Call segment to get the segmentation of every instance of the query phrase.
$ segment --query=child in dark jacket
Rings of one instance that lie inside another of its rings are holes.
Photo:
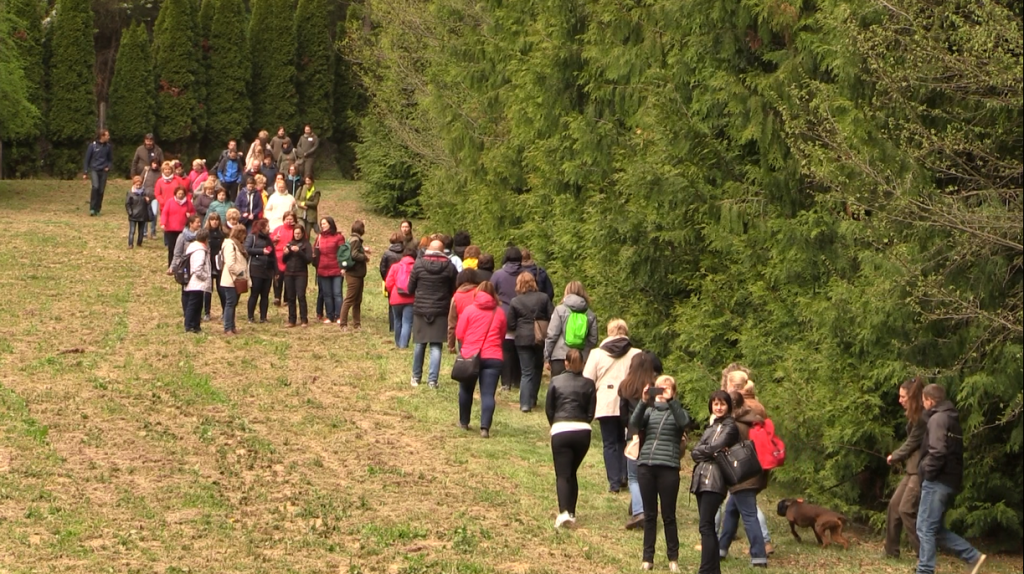
[[[132,249],[134,245],[141,246],[145,232],[145,226],[148,219],[149,205],[149,199],[145,194],[143,186],[143,178],[140,176],[134,176],[132,182],[132,187],[126,195],[125,206],[128,218],[129,227],[128,230],[128,248]],[[136,231],[137,233],[137,243],[135,242]]]
[[[297,317],[301,322],[301,326],[308,327],[308,311],[306,297],[306,292],[308,280],[308,266],[312,260],[312,248],[305,236],[303,228],[296,226],[293,231],[293,240],[286,245],[284,250],[283,259],[285,266],[285,297],[288,308],[288,322],[285,327],[295,327]],[[298,318],[296,312],[296,304],[298,304]]]

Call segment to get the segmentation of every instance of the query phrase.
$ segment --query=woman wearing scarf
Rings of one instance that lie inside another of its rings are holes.
[[[173,197],[161,207],[161,227],[164,233],[164,241],[168,251],[168,264],[173,263],[176,242],[185,229],[190,217],[194,215],[194,210],[186,195],[186,190],[180,186],[173,193]]]
[[[290,213],[294,213],[296,205],[296,201],[294,197],[287,193],[284,181],[284,177],[279,175],[274,184],[274,191],[267,199],[264,215],[269,221],[272,232],[276,230],[282,223],[285,216]],[[287,240],[291,241],[290,235]]]
[[[244,243],[247,235],[244,226],[236,225],[231,231],[227,240],[225,240],[222,247],[223,260],[223,270],[220,275],[220,290],[223,296],[224,309],[222,315],[224,335],[231,336],[238,334],[235,321],[236,311],[239,296],[235,284],[236,279],[248,281],[248,255],[244,247]]]
[[[291,165],[288,170],[280,170],[277,172],[286,174],[285,182],[288,192],[299,201],[299,192],[303,185],[304,179],[298,173],[297,167],[295,165]]]
[[[193,206],[197,215],[203,218],[204,226],[210,206],[215,199],[215,191],[213,181],[208,185],[204,184],[199,187],[197,192],[192,197]]]
[[[297,163],[297,155],[290,139],[286,139],[283,143],[281,153],[277,159],[278,173],[291,173],[289,168]]]
[[[298,210],[298,217],[300,224],[306,233],[308,239],[312,233],[318,232],[318,205],[322,194],[316,188],[313,176],[305,176],[305,183],[300,189],[296,198]]]
[[[132,182],[133,184],[126,197],[125,204],[129,225],[128,244],[128,248],[132,250],[136,232],[138,233],[137,244],[141,248],[145,229],[145,224],[148,218],[149,204],[149,198],[145,195],[143,185],[143,178],[137,175],[133,177]]]
[[[282,224],[271,230],[270,234],[270,238],[275,250],[276,262],[276,272],[273,281],[274,301],[274,305],[279,307],[282,303],[282,294],[284,287],[284,282],[285,262],[283,258],[287,244],[294,238],[293,231],[296,226],[296,218],[294,212],[287,212],[284,216]]]

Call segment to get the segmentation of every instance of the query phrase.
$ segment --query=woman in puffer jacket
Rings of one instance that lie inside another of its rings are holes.
[[[714,421],[705,431],[696,446],[691,449],[691,457],[696,464],[693,470],[690,492],[697,497],[699,517],[699,530],[701,538],[701,557],[698,574],[721,574],[720,557],[715,526],[715,516],[724,499],[728,489],[714,458],[717,453],[734,445],[739,441],[739,432],[732,417],[733,404],[730,395],[721,389],[713,393],[709,400],[709,411]]]
[[[767,482],[765,473],[761,472],[756,476],[729,488],[729,497],[723,512],[723,522],[718,542],[720,558],[724,559],[736,534],[741,516],[750,547],[751,566],[764,568],[767,564],[767,556],[761,527],[757,518],[756,494],[765,488]],[[744,404],[744,398],[740,392],[732,391],[729,395],[733,404],[732,417],[739,432],[739,441],[749,440],[749,432],[752,426],[764,421],[749,406]]]
[[[630,426],[638,429],[645,437],[640,449],[638,459],[638,478],[644,509],[644,536],[642,570],[652,570],[656,543],[658,506],[659,499],[670,571],[678,572],[679,543],[676,516],[676,505],[680,483],[681,438],[690,422],[690,416],[682,407],[677,397],[675,380],[668,376],[660,376],[653,387],[646,387],[643,392],[644,400],[639,403],[630,420]]]

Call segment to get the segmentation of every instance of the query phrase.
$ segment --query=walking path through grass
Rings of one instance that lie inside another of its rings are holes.
[[[641,533],[623,531],[629,495],[606,495],[599,433],[581,470],[580,529],[557,533],[552,527],[557,508],[544,413],[520,414],[516,395],[500,394],[490,441],[457,429],[457,388],[443,379],[440,391],[409,387],[411,352],[395,350],[386,326],[386,302],[372,271],[368,278],[361,332],[342,333],[335,325],[283,330],[286,310],[272,307],[270,325],[239,324],[241,337],[222,339],[216,317],[201,336],[183,334],[178,287],[165,273],[165,254],[161,241],[147,241],[142,250],[127,250],[122,180],[109,183],[102,217],[88,218],[88,184],[80,181],[0,182],[0,470],[0,573],[299,573],[352,574],[619,573],[639,569]],[[912,572],[912,560],[882,561],[880,541],[863,536],[848,552],[795,543],[781,519],[769,517],[777,551],[770,564],[774,571],[800,574]],[[357,217],[367,220],[366,241],[378,258],[397,222],[363,212],[355,183],[325,182],[320,214],[334,216],[343,230]],[[683,479],[679,518],[684,571],[696,570],[696,505],[685,496],[688,476]],[[996,557],[986,572],[1021,572],[1021,556]],[[723,567],[724,572],[747,572],[744,540]],[[940,572],[957,572],[961,566],[948,559],[940,563]],[[659,540],[658,569],[665,569],[664,540]]]

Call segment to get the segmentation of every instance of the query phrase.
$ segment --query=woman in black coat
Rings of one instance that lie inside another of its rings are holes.
[[[284,275],[285,295],[288,311],[288,321],[285,327],[295,327],[297,319],[301,321],[301,327],[308,327],[308,310],[306,298],[306,293],[308,282],[308,267],[312,260],[312,248],[302,227],[294,227],[293,232],[293,239],[285,247],[283,257],[285,268]],[[296,306],[298,306],[298,317],[296,311]]]
[[[732,399],[726,391],[718,390],[713,393],[709,400],[709,409],[714,421],[705,431],[697,445],[691,451],[691,456],[695,464],[689,491],[697,497],[699,516],[699,530],[701,537],[701,558],[698,574],[721,574],[718,538],[715,529],[715,516],[727,493],[727,486],[715,460],[716,453],[737,444],[740,438],[739,431],[732,417]]]
[[[543,368],[543,345],[547,330],[547,324],[553,312],[553,306],[546,294],[538,291],[537,283],[532,274],[522,273],[516,278],[516,297],[511,300],[507,316],[509,333],[514,333],[514,341],[521,367],[520,400],[520,410],[528,414],[537,403]],[[539,341],[535,333],[536,322],[542,322],[542,333]]]
[[[253,222],[251,233],[246,239],[245,248],[250,257],[249,262],[249,268],[252,285],[247,306],[249,323],[255,322],[255,311],[258,302],[260,309],[260,323],[266,323],[269,306],[270,290],[276,270],[276,263],[274,246],[269,234],[269,221],[265,218],[260,218]]]

